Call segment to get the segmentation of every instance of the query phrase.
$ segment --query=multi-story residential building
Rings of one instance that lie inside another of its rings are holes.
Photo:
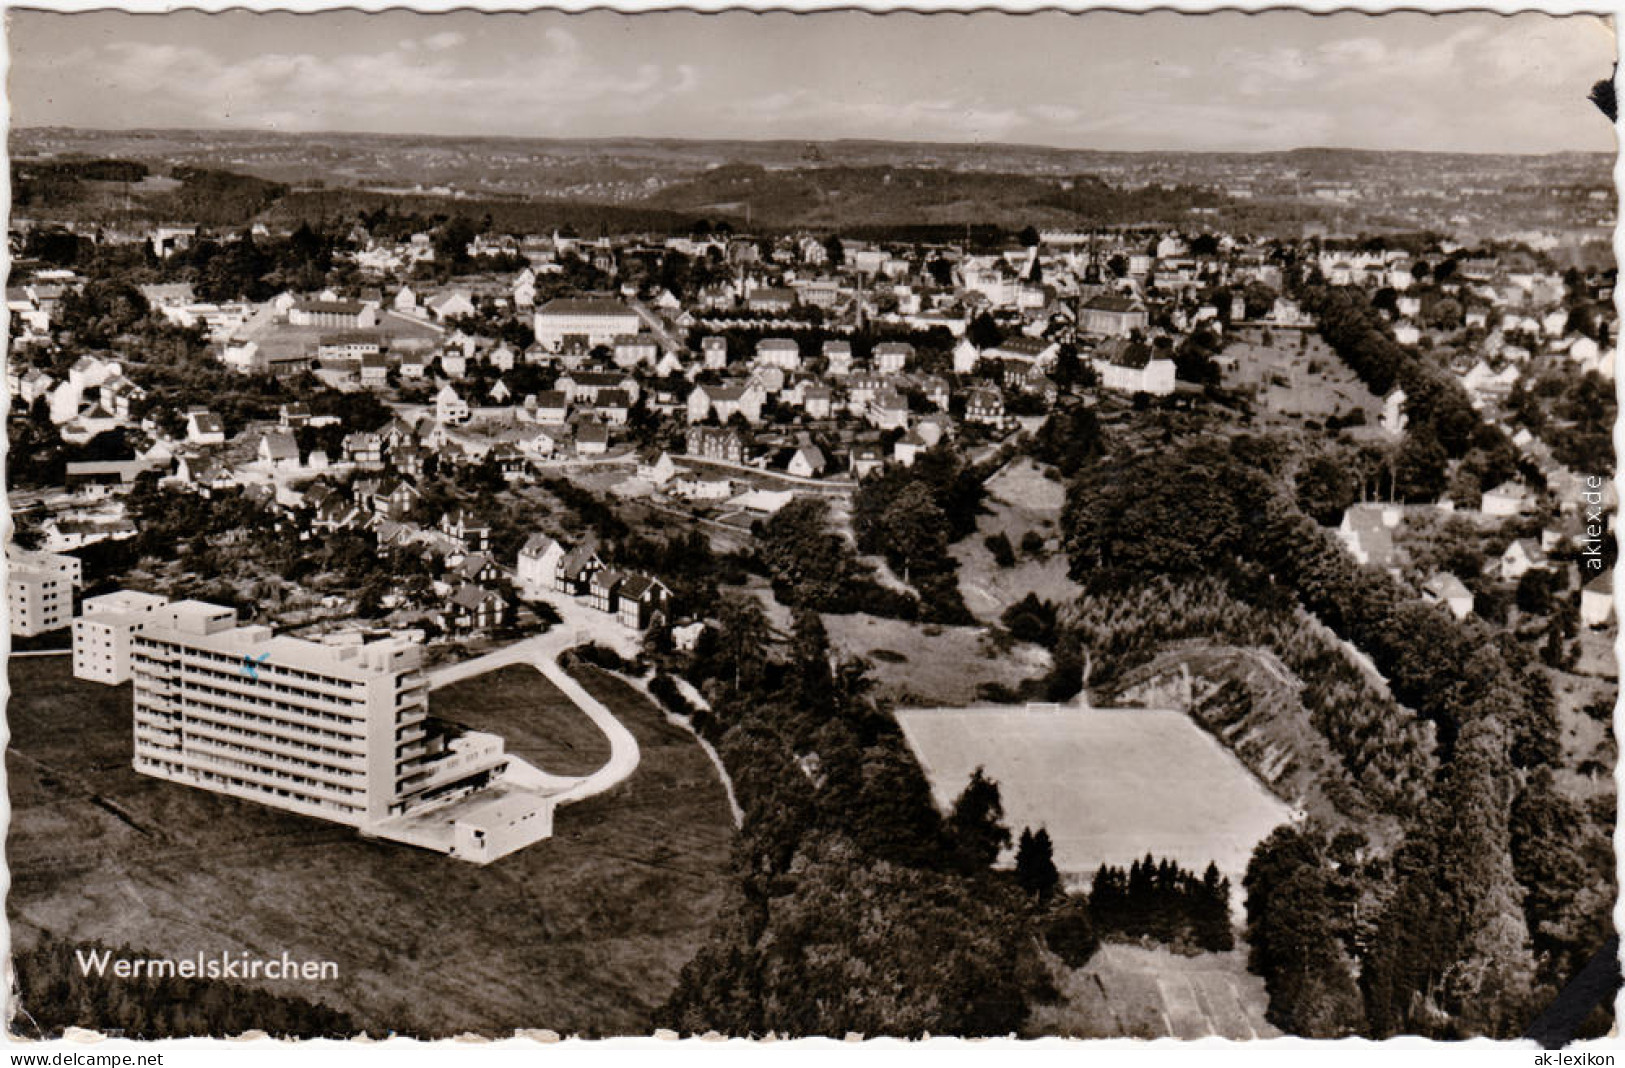
[[[73,617],[73,588],[82,585],[81,562],[77,557],[57,553],[29,551],[10,545],[6,550],[8,569],[7,595],[11,634],[28,637],[49,632],[68,625]]]
[[[169,599],[163,596],[135,591],[120,591],[86,599],[81,608],[81,614],[73,620],[72,669],[74,677],[116,686],[130,679],[130,643],[132,635],[142,630],[149,624],[168,619]]]
[[[688,431],[686,443],[687,454],[737,464],[743,463],[746,455],[746,444],[742,436],[732,428],[693,427]]]
[[[187,600],[166,607],[166,618],[131,635],[130,667],[134,696],[134,768],[140,773],[360,828],[484,785],[506,767],[501,740],[486,734],[430,738],[427,726],[427,682],[421,671],[421,646],[398,639],[366,644],[326,644],[273,635],[267,626],[238,626],[234,609]]]
[[[339,328],[348,330],[376,328],[377,324],[377,310],[374,306],[351,301],[296,301],[287,310],[289,325]]]
[[[775,367],[788,371],[798,370],[802,364],[798,343],[792,339],[772,338],[764,338],[758,342],[755,352],[755,362],[761,366]]]
[[[637,333],[640,326],[640,317],[619,300],[601,299],[572,299],[560,298],[549,302],[535,313],[534,328],[537,344],[557,353],[570,341],[592,346],[613,344],[617,337]]]

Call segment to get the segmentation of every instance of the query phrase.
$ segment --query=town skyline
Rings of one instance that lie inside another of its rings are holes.
[[[1097,151],[1265,152],[1324,146],[1361,150],[1528,154],[1613,150],[1613,130],[1585,95],[1611,69],[1616,49],[1609,19],[1577,15],[1219,13],[1193,18],[1166,12],[955,16],[890,13],[494,13],[177,13],[159,18],[106,11],[66,15],[19,9],[11,14],[13,121],[18,128],[181,129],[579,139],[677,136],[681,140],[836,140],[1008,144]],[[1069,64],[1032,64],[1037,50],[1074,57]],[[940,58],[932,64],[899,63],[912,48]]]

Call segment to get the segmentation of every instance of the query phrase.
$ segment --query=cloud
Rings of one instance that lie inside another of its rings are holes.
[[[631,115],[646,109],[650,96],[694,93],[702,81],[699,69],[690,63],[671,65],[649,62],[626,65],[594,58],[569,31],[557,27],[546,32],[539,52],[494,59],[477,66],[454,59],[452,51],[468,39],[456,31],[400,41],[391,49],[324,56],[302,51],[268,52],[230,61],[207,49],[126,40],[108,43],[81,68],[94,70],[114,96],[158,97],[157,110],[190,113],[194,122],[273,126],[285,130],[393,128],[404,121],[426,118],[467,127],[471,116],[493,128],[504,126],[521,114],[550,130],[561,129],[587,109],[598,115]]]

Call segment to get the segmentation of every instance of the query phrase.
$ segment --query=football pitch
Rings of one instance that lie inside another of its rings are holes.
[[[1104,710],[1046,706],[983,706],[953,709],[899,709],[895,714],[909,743],[926,772],[938,806],[950,807],[978,766],[999,784],[1006,824],[1017,837],[1023,827],[1046,828],[1054,844],[1055,863],[1064,875],[1089,876],[1103,863],[1124,867],[1149,853],[1170,858],[1199,874],[1212,860],[1230,878],[1239,902],[1239,884],[1255,845],[1274,828],[1292,818],[1292,809],[1267,791],[1235,757],[1181,712],[1137,709]]]

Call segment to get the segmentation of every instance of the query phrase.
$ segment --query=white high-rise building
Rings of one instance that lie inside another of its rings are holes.
[[[119,591],[114,593],[86,599],[81,606],[81,614],[73,620],[72,669],[76,678],[115,686],[130,679],[130,638],[149,624],[168,620],[169,599],[163,596],[135,591]]]
[[[10,545],[6,547],[7,568],[7,604],[11,634],[26,637],[42,634],[67,626],[73,618],[73,589],[82,584],[81,561],[76,557],[62,554],[32,551]]]
[[[430,737],[427,725],[427,682],[421,670],[421,646],[407,641],[329,644],[276,636],[265,626],[238,626],[233,609],[187,600],[164,607],[161,618],[130,634],[130,671],[134,686],[134,766],[137,772],[360,828],[477,789],[506,768],[501,738],[473,732]]]

